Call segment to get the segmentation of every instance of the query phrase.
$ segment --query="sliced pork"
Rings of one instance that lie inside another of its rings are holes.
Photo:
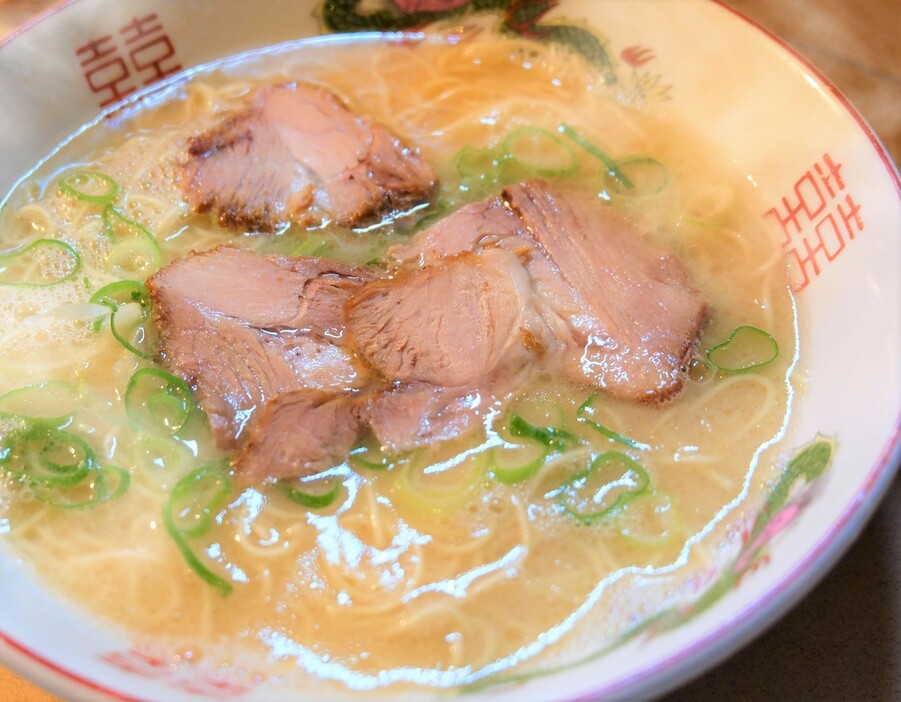
[[[414,240],[389,252],[390,270],[304,257],[266,257],[227,247],[185,257],[167,266],[148,281],[161,333],[162,362],[193,386],[221,447],[233,450],[236,468],[248,478],[308,475],[342,461],[365,430],[394,452],[404,452],[433,441],[454,438],[479,427],[487,411],[494,410],[539,371],[559,375],[629,400],[662,400],[680,390],[684,368],[709,309],[676,254],[644,238],[610,206],[537,180],[505,188],[501,196],[468,206],[417,235]]]
[[[160,329],[162,362],[193,386],[221,447],[233,451],[236,468],[246,477],[303,475],[329,467],[346,455],[362,430],[369,428],[383,445],[399,452],[462,434],[476,427],[492,403],[520,387],[551,339],[533,304],[527,275],[516,256],[501,250],[462,254],[440,266],[428,267],[390,278],[380,278],[381,270],[316,259],[263,257],[233,248],[221,248],[175,261],[148,281]]]
[[[361,428],[355,400],[345,394],[337,395],[319,390],[290,390],[278,395],[263,405],[236,453],[234,462],[244,477],[250,479],[298,477],[314,474],[344,461],[358,439]]]
[[[710,308],[698,289],[692,285],[687,269],[672,251],[641,238],[633,226],[604,203],[580,198],[554,190],[542,182],[533,181],[504,189],[503,200],[520,219],[541,256],[530,269],[546,306],[546,319],[567,321],[573,336],[563,363],[570,378],[588,383],[629,400],[663,400],[681,390],[686,366]]]
[[[175,261],[148,281],[160,330],[162,362],[191,385],[208,416],[219,447],[235,451],[234,464],[245,477],[305,475],[328,467],[345,457],[362,430],[368,426],[385,445],[402,452],[433,440],[450,438],[475,427],[493,394],[512,387],[531,357],[527,344],[538,332],[527,331],[530,318],[524,311],[525,274],[514,257],[499,261],[505,254],[465,255],[446,268],[421,270],[393,280],[381,280],[377,269],[308,258],[263,257],[233,248],[223,247]],[[394,363],[385,348],[396,350],[403,344],[418,357],[409,369]],[[371,322],[381,319],[390,332],[378,343]],[[436,303],[452,298],[469,300],[462,308]],[[359,354],[361,339],[369,340],[371,353]],[[482,343],[478,361],[473,355],[474,345]],[[437,285],[440,295],[427,293]]]
[[[462,436],[478,427],[485,412],[491,405],[489,396],[478,389],[445,389],[426,383],[415,383],[402,384],[361,398],[358,407],[358,414],[380,444],[392,453],[401,454],[436,441],[442,441]]]
[[[368,384],[368,372],[344,345],[341,309],[349,294],[378,275],[375,269],[321,259],[265,257],[233,248],[222,247],[202,254],[192,254],[169,265],[147,281],[161,335],[161,361],[195,388],[199,403],[208,415],[219,447],[233,450],[262,409],[277,396],[294,390],[311,389],[339,393]]]
[[[445,387],[471,386],[486,376],[498,363],[522,316],[523,303],[501,270],[484,262],[475,254],[463,253],[444,261],[441,265],[431,266],[365,285],[347,300],[346,318],[349,335],[363,356],[389,379],[403,381],[422,381]]]
[[[360,414],[379,441],[395,451],[406,451],[432,441],[458,436],[474,426],[494,402],[520,387],[550,341],[547,328],[535,310],[527,276],[517,257],[499,249],[478,254],[462,253],[431,266],[399,273],[392,278],[368,283],[348,298],[345,308],[346,330],[360,354],[394,386],[389,390],[366,399]]]
[[[223,226],[241,230],[271,232],[287,222],[314,224],[329,219],[343,226],[353,226],[387,214],[402,211],[427,200],[437,181],[433,168],[420,155],[384,127],[350,111],[336,95],[318,86],[301,83],[266,87],[255,92],[246,110],[225,117],[220,123],[189,141],[183,184],[192,206],[199,212],[214,211]]]
[[[708,304],[691,282],[686,268],[674,253],[641,237],[632,225],[607,204],[536,180],[506,188],[500,197],[469,205],[420,233],[411,243],[393,248],[389,253],[397,265],[430,265],[445,257],[500,247],[518,256],[527,270],[541,315],[555,342],[556,355],[564,373],[575,382],[630,400],[664,400],[682,387],[685,366],[709,311]]]
[[[502,246],[515,252],[525,254],[529,253],[529,246],[522,237],[526,235],[523,223],[500,198],[492,197],[486,200],[464,206],[420,232],[408,244],[393,246],[388,252],[388,258],[397,265],[409,267],[433,264],[449,256],[453,256],[465,251],[474,252]]]

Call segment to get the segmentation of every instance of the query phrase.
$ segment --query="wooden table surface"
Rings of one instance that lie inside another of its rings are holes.
[[[884,503],[860,539],[839,565],[797,608],[756,641],[717,668],[664,698],[665,702],[743,702],[759,700],[770,702],[853,702],[901,700],[901,480],[896,480]],[[901,156],[901,0],[725,0],[727,4],[771,30],[806,56],[847,96],[874,128],[897,164]],[[0,667],[0,701],[5,702],[54,702],[58,699]],[[46,0],[0,0],[0,38],[53,2]]]

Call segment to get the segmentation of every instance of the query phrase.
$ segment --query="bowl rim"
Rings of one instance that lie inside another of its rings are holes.
[[[0,50],[8,44],[33,27],[59,12],[76,3],[79,0],[60,0],[33,17],[32,17],[23,24],[17,27],[10,33],[0,39]]]
[[[769,586],[761,596],[709,632],[654,665],[567,699],[571,702],[588,702],[602,698],[643,699],[666,693],[704,674],[750,643],[786,614],[824,578],[859,537],[901,469],[901,410],[900,406],[892,429],[861,487],[849,501],[847,507],[810,549],[786,574]],[[63,693],[73,684],[83,692],[100,693],[108,698],[125,702],[150,702],[149,698],[133,696],[110,687],[52,660],[7,634],[0,627],[0,643],[36,667],[32,669],[15,657],[8,657],[0,648],[0,662],[18,674]],[[885,146],[868,122],[839,89],[800,52],[775,33],[722,0],[708,1],[758,32],[793,60],[793,68],[808,71],[828,92],[829,97],[851,116],[878,155],[901,200],[901,174]],[[0,40],[0,50],[26,33],[34,26],[76,4],[81,0],[60,0],[35,16]]]
[[[708,672],[757,638],[784,616],[820,583],[857,540],[881,503],[893,481],[901,471],[901,407],[899,407],[893,428],[861,488],[857,491],[840,516],[789,572],[770,586],[762,596],[707,634],[651,667],[570,700],[570,702],[586,702],[615,695],[656,695],[666,693]],[[866,119],[836,85],[801,53],[775,33],[722,0],[710,1],[763,35],[819,81],[829,94],[853,119],[869,141],[893,182],[897,196],[901,199],[901,174],[885,146]]]

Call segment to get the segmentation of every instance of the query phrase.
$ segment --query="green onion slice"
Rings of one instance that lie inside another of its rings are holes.
[[[130,483],[130,474],[123,469],[115,466],[99,466],[90,475],[91,479],[82,481],[64,490],[52,488],[43,483],[36,483],[30,486],[33,494],[39,499],[55,507],[66,509],[83,509],[96,506],[102,502],[120,497],[127,491]]]
[[[94,171],[78,171],[60,180],[58,186],[61,191],[82,201],[95,204],[106,204],[115,199],[119,192],[119,186],[110,176]]]
[[[42,425],[26,424],[25,428],[13,431],[7,434],[0,449],[0,468],[10,474],[29,484],[44,483],[49,486],[62,488],[74,485],[85,479],[91,471],[97,468],[96,456],[88,444],[80,437],[70,432]]]
[[[206,582],[216,588],[224,597],[233,590],[232,584],[214,572],[198,558],[189,544],[187,539],[199,537],[207,533],[213,525],[215,510],[222,505],[231,490],[231,479],[222,462],[203,465],[189,473],[178,482],[173,489],[163,511],[163,520],[167,530],[190,568]]]
[[[636,198],[650,197],[661,192],[669,184],[669,175],[665,166],[655,159],[648,157],[634,157],[619,160],[617,164],[620,172],[633,184],[632,188],[627,188],[617,181],[611,184],[611,190],[619,195]]]
[[[532,444],[522,446],[492,447],[489,456],[491,473],[498,482],[509,485],[519,483],[532,477],[542,468],[550,453],[550,448],[543,444]]]
[[[137,371],[129,381],[125,395],[125,407],[129,421],[134,429],[176,435],[187,423],[194,407],[194,402],[190,387],[181,379],[165,371],[155,368],[144,368]]]
[[[534,443],[522,445],[509,444],[499,447],[494,447],[487,452],[490,472],[497,481],[506,484],[515,484],[534,476],[541,468],[551,454],[562,452],[574,444],[582,443],[578,436],[558,427],[552,426],[543,427],[532,424],[517,414],[512,414],[509,421],[509,432],[511,436],[526,439]]]
[[[351,465],[357,466],[371,470],[390,470],[396,463],[396,459],[386,455],[380,450],[375,448],[364,446],[353,449],[349,456]]]
[[[128,471],[120,467],[108,465],[105,465],[100,469],[104,476],[106,482],[112,475],[115,486],[111,491],[107,483],[107,499],[114,499],[123,495],[127,490],[130,484],[131,475]]]
[[[395,494],[411,506],[425,513],[436,514],[453,511],[471,503],[474,494],[485,476],[487,465],[485,453],[471,454],[459,462],[447,463],[440,461],[433,463],[435,451],[426,450],[416,454],[399,466],[395,474]]]
[[[161,268],[162,256],[159,245],[154,240],[133,238],[121,241],[114,246],[107,257],[107,264],[110,270],[116,274],[127,277],[146,278]]]
[[[152,300],[145,286],[138,281],[120,281],[103,287],[90,298],[91,303],[105,305],[111,309],[110,328],[113,335],[125,348],[144,359],[151,359],[148,328],[144,323],[149,319],[152,306]],[[102,322],[98,321],[95,325],[95,331],[99,331]]]
[[[779,354],[779,348],[777,343],[771,335],[761,329],[751,326],[743,325],[737,327],[730,335],[726,341],[709,349],[706,353],[707,360],[721,373],[734,374],[747,372],[765,367],[774,362]]]
[[[302,490],[286,484],[280,484],[280,490],[291,501],[308,509],[320,509],[330,506],[338,497],[343,483],[340,479],[332,478],[332,479],[308,481],[301,482]]]
[[[322,255],[329,246],[330,242],[326,237],[318,234],[308,234],[290,251],[291,255],[302,256],[315,256]]]
[[[564,451],[571,443],[579,443],[579,437],[565,430],[555,427],[539,427],[528,422],[519,415],[515,414],[511,416],[509,427],[511,435],[536,441],[554,451]]]
[[[60,284],[73,278],[81,268],[81,258],[77,251],[69,244],[61,240],[41,238],[28,245],[0,255],[0,285],[31,287],[48,287]],[[31,279],[35,274],[35,268],[38,272],[38,281],[33,283]]]
[[[521,126],[511,131],[505,138],[502,144],[503,155],[515,165],[531,174],[547,177],[561,177],[573,174],[579,169],[579,161],[572,149],[556,135],[546,130],[531,126]]]
[[[623,506],[615,518],[615,526],[626,541],[642,547],[658,548],[674,541],[676,537],[682,535],[683,526],[677,509],[671,498],[661,491],[652,489],[642,499],[629,502]]]
[[[511,176],[515,181],[515,174],[506,173],[509,169],[506,163],[506,156],[492,148],[466,146],[459,151],[455,158],[455,165],[461,179],[460,189],[478,194],[483,193],[498,186],[507,176]],[[442,217],[446,208],[440,205],[416,225],[418,230]]]
[[[0,416],[15,416],[23,418],[32,425],[40,425],[51,428],[62,429],[73,421],[78,395],[73,384],[66,381],[46,381],[12,390],[0,396]]]
[[[482,148],[467,146],[459,151],[455,159],[456,170],[464,181],[480,181],[485,184],[493,184],[498,182],[498,174],[500,163],[503,155],[489,148]]]
[[[608,451],[597,456],[588,467],[564,481],[556,492],[558,502],[567,514],[585,524],[614,515],[624,506],[647,491],[650,482],[648,474],[640,464],[624,453],[617,451]]]
[[[635,440],[622,434],[618,433],[599,423],[591,418],[594,412],[593,403],[598,394],[592,394],[577,408],[577,419],[613,441],[620,443],[635,449],[646,450],[650,448],[649,445]]]
[[[142,225],[125,217],[118,209],[108,204],[103,210],[103,226],[106,233],[115,244],[107,259],[107,266],[115,273],[124,277],[145,279],[160,268],[162,261],[162,254],[156,237]]]
[[[231,479],[221,461],[202,465],[181,479],[174,487],[166,506],[167,521],[183,536],[189,538],[201,536],[208,532],[213,525],[213,513],[224,501],[231,490]]]
[[[85,440],[73,433],[38,423],[28,423],[24,428],[7,434],[0,449],[0,470],[11,475],[27,486],[35,497],[55,507],[70,509],[82,509],[95,506],[104,501],[120,497],[128,488],[130,477],[126,471],[113,466],[99,466],[94,452]],[[110,482],[116,485],[111,491]]]
[[[621,171],[616,162],[606,153],[570,126],[564,123],[559,126],[559,131],[569,138],[586,151],[599,159],[604,164],[607,174],[617,181],[621,185],[626,188],[631,189],[635,187],[634,183]]]
[[[175,440],[171,437],[142,432],[137,437],[134,442],[134,453],[136,465],[143,473],[143,477],[156,481],[161,488],[170,485],[170,477],[181,472],[185,465],[192,457],[191,451],[184,443]]]
[[[87,475],[82,479],[77,481],[71,485],[60,486],[41,480],[24,480],[34,497],[54,507],[69,509],[83,509],[97,505],[103,498],[105,491],[105,483],[103,474],[99,468],[90,473],[90,479]]]

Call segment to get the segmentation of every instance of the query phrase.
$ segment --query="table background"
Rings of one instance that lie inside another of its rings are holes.
[[[858,542],[829,576],[792,612],[752,644],[706,675],[663,698],[663,702],[745,702],[754,700],[840,702],[901,701],[901,480],[895,480],[886,499]],[[879,135],[897,164],[901,157],[901,0],[724,0],[728,4],[785,39],[818,67],[853,103]],[[0,38],[51,4],[53,0],[0,0]],[[55,698],[0,667],[0,698],[5,702],[58,702]]]

